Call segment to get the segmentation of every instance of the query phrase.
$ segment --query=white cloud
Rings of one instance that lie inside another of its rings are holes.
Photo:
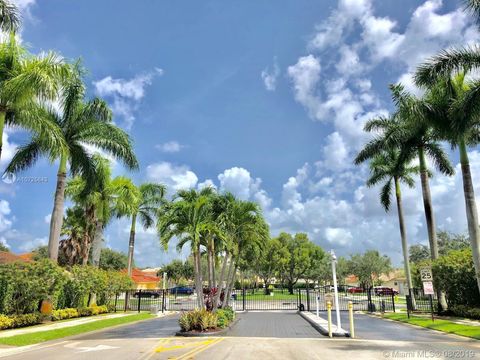
[[[96,93],[100,96],[112,99],[112,109],[115,114],[123,118],[126,124],[127,128],[131,127],[135,119],[134,113],[140,102],[145,96],[146,87],[151,84],[155,76],[160,76],[163,74],[163,70],[156,67],[154,72],[137,75],[131,79],[115,78],[108,76],[93,83]]]
[[[51,214],[50,212],[49,214],[48,214],[44,217],[44,221],[46,224],[50,224],[52,215]]]
[[[46,237],[38,237],[31,240],[24,241],[19,245],[19,249],[22,251],[30,251],[38,247],[47,245],[48,243],[48,238]]]
[[[258,191],[260,186],[261,180],[257,178],[256,179],[252,178],[249,171],[243,168],[237,167],[233,167],[226,170],[222,173],[218,175],[218,179],[220,183],[219,187],[221,191],[227,191],[232,193],[241,199],[244,200],[250,199],[252,195]]]
[[[188,166],[183,165],[177,166],[167,162],[161,162],[159,163],[155,163],[147,166],[146,171],[148,179],[156,182],[165,184],[169,188],[174,190],[187,189],[195,187],[198,181],[198,178],[194,172],[190,170]]]
[[[155,148],[163,152],[168,153],[175,153],[181,151],[181,149],[185,147],[185,146],[176,141],[168,141],[168,142],[161,144],[159,144],[155,145]]]
[[[9,202],[5,200],[0,200],[0,232],[2,232],[8,229],[12,226],[12,221],[9,217],[11,213]]]
[[[269,91],[275,91],[277,79],[280,74],[280,69],[277,62],[276,58],[274,58],[273,68],[271,71],[268,67],[264,69],[261,73],[261,77],[264,82],[265,88]]]

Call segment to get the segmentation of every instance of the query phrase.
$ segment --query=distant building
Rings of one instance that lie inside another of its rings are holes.
[[[137,290],[144,289],[156,289],[160,288],[160,282],[161,280],[156,274],[149,271],[145,271],[138,269],[132,269],[132,273],[131,277],[135,284]],[[122,271],[126,273],[127,269]]]
[[[17,255],[13,253],[5,251],[0,251],[0,264],[7,264],[17,262],[28,262],[32,261],[32,254],[30,253]]]

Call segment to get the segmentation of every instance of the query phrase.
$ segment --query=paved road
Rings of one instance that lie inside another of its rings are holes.
[[[68,340],[46,343],[7,358],[14,360],[34,360],[41,359],[70,360],[126,360],[189,359],[221,360],[230,358],[237,359],[318,359],[332,358],[336,360],[350,358],[361,359],[410,358],[446,358],[444,351],[468,351],[461,358],[480,358],[480,342],[458,337],[415,328],[403,324],[370,317],[366,315],[356,315],[356,332],[359,339],[330,339],[320,335],[304,320],[294,313],[272,313],[250,312],[240,314],[240,320],[230,332],[221,337],[209,338],[181,338],[172,336],[178,328],[177,321],[178,316],[165,317],[76,337]]]

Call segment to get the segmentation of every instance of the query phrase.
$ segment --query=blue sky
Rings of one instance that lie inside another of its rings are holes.
[[[114,109],[116,123],[131,133],[141,166],[140,171],[129,174],[138,183],[149,180],[162,182],[174,189],[212,184],[220,189],[232,191],[242,198],[260,201],[274,235],[281,231],[306,231],[313,240],[328,249],[333,248],[343,255],[375,247],[391,256],[396,264],[400,263],[400,243],[395,212],[386,215],[377,202],[378,189],[367,189],[363,186],[367,173],[365,167],[355,168],[352,164],[353,156],[368,137],[361,132],[364,122],[374,116],[387,113],[391,109],[387,84],[400,81],[416,93],[409,75],[419,61],[447,46],[478,41],[478,33],[470,18],[460,10],[461,1],[365,0],[318,1],[307,0],[238,2],[228,1],[105,1],[17,0],[24,15],[23,41],[35,52],[52,49],[71,59],[81,58],[89,72],[86,79],[90,95],[104,96]],[[17,253],[46,242],[55,183],[56,166],[42,160],[36,167],[21,175],[46,177],[48,182],[33,183],[0,184],[0,241],[5,242]],[[432,192],[439,227],[461,233],[466,229],[460,177],[445,178],[437,175],[432,181]],[[178,255],[173,251],[161,252],[154,231],[139,232],[135,261],[141,266],[158,265]],[[404,191],[410,243],[425,242],[426,235],[419,188]],[[118,250],[127,251],[128,220],[114,220],[107,229],[107,245]],[[6,135],[5,156],[0,164],[2,169],[17,145],[26,140],[26,134],[10,128]],[[471,153],[474,178],[480,176],[480,154],[473,148]],[[126,174],[120,164],[114,164],[114,174]]]

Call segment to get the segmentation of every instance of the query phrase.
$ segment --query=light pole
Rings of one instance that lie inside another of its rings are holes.
[[[337,322],[337,330],[341,330],[341,323],[339,306],[338,291],[337,285],[336,268],[336,263],[337,259],[333,249],[332,249],[330,253],[331,254],[332,262],[332,271],[334,286],[334,294],[335,306]]]

